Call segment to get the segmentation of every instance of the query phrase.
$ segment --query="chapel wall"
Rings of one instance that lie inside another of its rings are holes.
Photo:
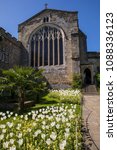
[[[19,25],[19,39],[27,50],[29,54],[29,42],[30,36],[36,29],[44,24],[47,25],[51,25],[52,24],[57,26],[61,28],[63,31],[65,35],[64,42],[64,64],[59,66],[44,66],[43,68],[45,69],[44,74],[49,82],[52,83],[71,83],[72,81],[72,77],[74,69],[79,71],[79,63],[78,61],[74,63],[74,62],[72,59],[73,55],[77,53],[76,50],[78,50],[78,54],[76,55],[79,55],[78,43],[77,42],[73,42],[72,35],[72,34],[77,33],[78,33],[78,21],[77,12],[69,13],[71,12],[57,11],[51,10],[47,10],[42,13],[34,17]],[[43,19],[45,16],[49,16],[49,22],[45,23],[43,21]]]

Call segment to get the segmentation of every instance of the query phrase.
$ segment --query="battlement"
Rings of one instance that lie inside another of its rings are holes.
[[[5,39],[6,40],[7,40],[12,43],[19,47],[23,44],[19,41],[8,32],[4,29],[5,28],[0,27],[0,37],[1,41]]]

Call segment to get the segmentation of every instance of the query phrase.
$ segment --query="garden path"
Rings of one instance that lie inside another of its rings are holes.
[[[89,95],[84,94],[83,99],[83,118],[85,127],[87,126],[86,124],[87,120],[88,122],[89,135],[91,135],[91,140],[92,138],[94,142],[93,143],[91,147],[91,150],[99,150],[100,144],[100,99],[99,95],[93,95],[95,94]]]

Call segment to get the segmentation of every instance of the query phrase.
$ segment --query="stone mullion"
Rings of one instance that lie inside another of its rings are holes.
[[[52,38],[53,44],[53,65],[55,65],[55,46],[54,43],[55,45],[54,39],[55,38]]]
[[[50,66],[50,38],[48,36],[48,66]]]
[[[36,40],[34,38],[34,56],[33,65],[35,68],[35,60],[36,48]]]
[[[57,44],[58,48],[57,46],[58,54],[58,65],[60,65],[60,52],[59,48],[60,50],[59,43],[59,34],[57,40]]]
[[[40,40],[38,40],[38,68],[40,65]]]
[[[42,53],[42,66],[44,66],[44,35],[42,41],[43,42]]]
[[[29,45],[28,44],[29,54],[29,66],[31,66],[31,41]]]

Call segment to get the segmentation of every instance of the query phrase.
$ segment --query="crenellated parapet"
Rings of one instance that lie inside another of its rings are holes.
[[[25,54],[25,49],[20,41],[19,41],[8,32],[4,29],[1,26],[0,28],[0,68],[7,69],[13,67],[15,65],[21,65],[26,64],[27,58],[26,60],[27,54]]]
[[[7,40],[11,43],[17,45],[15,46],[21,47],[22,45],[23,44],[19,41],[8,32],[4,29],[5,28],[0,27],[0,35],[1,41]]]

